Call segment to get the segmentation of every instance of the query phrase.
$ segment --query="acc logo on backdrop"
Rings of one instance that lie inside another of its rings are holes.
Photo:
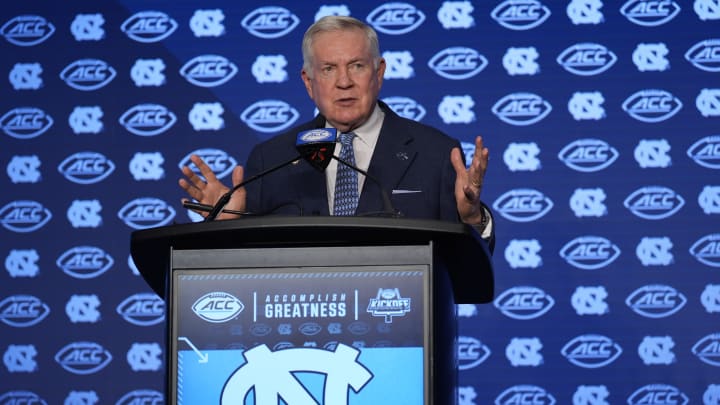
[[[18,328],[32,326],[37,324],[47,317],[50,312],[48,305],[35,296],[30,295],[18,294],[6,298],[0,302],[0,321],[10,326]]]
[[[9,391],[0,396],[0,403],[7,404],[30,404],[47,405],[48,403],[42,398],[34,392],[26,391]]]
[[[135,229],[144,229],[166,225],[175,217],[175,211],[173,207],[169,205],[164,201],[153,197],[146,197],[142,198],[137,198],[129,202],[122,207],[118,213],[118,217],[127,225]]]
[[[666,23],[673,19],[680,11],[680,6],[674,1],[670,2],[666,0],[629,0],[621,7],[620,12],[630,21],[638,25],[649,27],[654,26],[658,26]]]
[[[605,336],[593,334],[585,334],[577,337],[567,343],[560,351],[571,363],[584,368],[601,368],[611,363],[621,355],[622,351],[621,347],[611,339]]]
[[[237,297],[225,292],[211,292],[197,299],[192,306],[192,310],[197,316],[206,321],[214,323],[223,323],[231,320],[241,313],[244,309],[244,305]]]
[[[425,16],[423,12],[411,4],[399,2],[393,2],[380,5],[368,14],[366,21],[378,31],[390,35],[398,35],[405,34],[414,30],[420,26],[425,20]]]
[[[665,384],[648,384],[636,390],[627,400],[628,405],[645,405],[650,401],[654,402],[661,401],[670,401],[674,404],[685,405],[689,403],[689,398],[681,391],[676,387]]]
[[[259,101],[246,108],[240,115],[241,120],[254,130],[265,133],[272,133],[281,131],[288,128],[298,119],[300,115],[298,111],[290,105],[284,101],[268,99]]]
[[[646,285],[639,288],[634,291],[626,298],[625,303],[635,312],[643,317],[656,319],[670,316],[677,312],[684,306],[687,301],[685,296],[674,288],[666,285],[652,284],[654,285]]]
[[[548,213],[553,208],[553,202],[540,191],[528,188],[517,188],[509,191],[500,196],[493,204],[493,208],[505,218],[514,222],[530,222],[538,219]]]
[[[412,120],[419,121],[425,116],[426,112],[425,108],[415,100],[407,97],[393,96],[395,97],[385,97],[383,100],[394,112],[401,116]]]
[[[97,152],[79,152],[70,156],[63,160],[58,167],[58,170],[65,178],[74,183],[81,184],[91,184],[98,183],[105,179],[114,171],[115,167],[114,163],[102,154]]]
[[[559,152],[558,158],[570,168],[577,171],[584,172],[596,172],[604,169],[611,165],[619,156],[619,152],[605,141],[598,139],[587,138],[585,139],[578,139],[567,145]]]
[[[567,71],[576,75],[586,76],[597,75],[609,69],[617,60],[617,56],[611,51],[603,45],[594,43],[579,43],[566,48],[557,58],[557,62]]]
[[[502,98],[495,103],[492,108],[492,112],[496,115],[503,121],[511,125],[520,126],[525,126],[535,124],[544,118],[551,112],[552,108],[549,103],[536,94],[523,92],[519,92],[510,94]]]
[[[8,203],[0,209],[0,224],[7,229],[14,232],[23,233],[32,232],[41,228],[51,220],[52,216],[51,212],[40,203],[35,201],[27,200],[17,200]]]
[[[461,370],[467,370],[476,367],[485,361],[490,356],[491,352],[490,348],[474,337],[464,336],[458,336],[457,347],[458,369]]]
[[[31,139],[41,135],[47,131],[53,124],[53,119],[41,109],[30,107],[20,107],[9,111],[0,118],[0,126],[5,133],[17,139]]]
[[[64,272],[72,277],[79,279],[87,279],[96,278],[111,268],[114,263],[113,258],[101,248],[90,246],[77,246],[69,249],[62,254],[56,261],[56,265]]]
[[[720,135],[715,135],[709,136],[700,139],[688,148],[687,155],[698,164],[704,167],[712,169],[720,169]]]
[[[640,121],[648,123],[656,123],[664,121],[676,114],[683,106],[682,102],[677,98],[667,91],[655,89],[649,89],[636,92],[625,100],[622,105],[623,110],[627,112],[632,117]]]
[[[287,9],[282,7],[270,6],[257,8],[242,19],[241,25],[251,34],[257,37],[267,39],[272,39],[281,37],[287,34],[295,28],[299,23],[299,18]]]
[[[684,57],[697,68],[703,70],[710,72],[720,72],[720,39],[708,39],[699,42],[694,45],[685,53]]]
[[[518,286],[508,289],[497,297],[494,302],[494,306],[505,315],[513,319],[524,320],[539,318],[550,310],[554,304],[554,299],[540,288],[529,286]]]
[[[715,333],[706,336],[701,339],[692,347],[692,351],[699,359],[707,364],[718,367],[720,367],[720,333]]]
[[[475,76],[485,68],[488,64],[488,59],[474,49],[465,47],[449,47],[435,54],[428,63],[428,66],[439,75],[445,78],[453,80],[463,80]]]
[[[119,123],[125,127],[131,133],[141,136],[153,136],[158,135],[168,130],[175,123],[177,119],[174,113],[163,106],[158,104],[139,104],[132,107],[123,114],[119,119]]]
[[[130,38],[138,42],[147,43],[158,42],[170,36],[175,31],[178,26],[177,22],[166,14],[158,11],[142,11],[133,15],[123,22],[120,29]]]
[[[0,34],[4,36],[10,43],[20,46],[33,46],[41,43],[48,39],[55,31],[54,25],[41,16],[35,15],[20,15],[6,22],[0,29]]]
[[[164,398],[163,394],[158,391],[154,390],[149,390],[139,389],[127,393],[121,397],[115,405],[125,405],[148,404],[160,404],[164,402]]]
[[[596,270],[607,266],[620,256],[621,251],[618,246],[614,244],[609,240],[605,238],[597,236],[582,236],[572,240],[563,246],[559,253],[562,258],[571,265],[577,268],[587,270]]]
[[[116,309],[117,313],[127,321],[135,325],[142,326],[149,326],[157,324],[164,320],[165,308],[165,304],[163,300],[154,293],[138,293],[128,297],[119,304]]]
[[[550,9],[542,4],[540,1],[532,0],[506,0],[493,9],[491,13],[491,17],[504,27],[513,30],[528,30],[537,27],[547,20],[551,14]]]
[[[527,385],[523,384],[510,387],[505,390],[495,399],[494,404],[497,405],[509,405],[524,404],[530,400],[534,404],[553,405],[557,402],[554,396],[543,388],[533,385]]]
[[[99,89],[105,86],[114,79],[117,73],[115,69],[107,63],[98,59],[80,59],[66,66],[60,74],[60,78],[69,86],[75,89],[83,91],[91,91]]]
[[[180,70],[181,75],[192,84],[201,87],[214,87],[222,85],[234,77],[238,70],[237,66],[226,58],[219,55],[210,55],[209,54],[195,57],[183,65]]]
[[[682,196],[676,193],[671,189],[661,186],[647,186],[640,188],[632,193],[624,200],[623,205],[635,215],[641,218],[652,220],[664,219],[673,215],[684,205],[685,201]]]
[[[709,234],[697,240],[690,248],[690,254],[694,256],[699,261],[702,263],[712,267],[720,267],[720,233],[716,234]]]
[[[112,359],[111,353],[98,343],[81,341],[71,343],[62,348],[56,353],[55,358],[56,362],[62,366],[66,370],[74,374],[83,375],[88,375],[98,372],[110,363]]]
[[[202,178],[204,178],[197,167],[192,162],[189,158],[193,155],[196,155],[203,159],[216,175],[217,178],[222,178],[230,174],[238,163],[235,159],[224,151],[218,149],[208,148],[204,148],[193,151],[187,154],[180,162],[178,167],[182,169],[185,166],[192,168],[195,173]]]

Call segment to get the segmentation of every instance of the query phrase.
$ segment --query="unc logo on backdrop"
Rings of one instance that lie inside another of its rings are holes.
[[[700,139],[688,148],[687,153],[688,156],[699,165],[711,169],[720,169],[720,135],[712,135]]]
[[[159,180],[165,177],[165,173],[162,165],[164,162],[164,156],[159,152],[147,152],[149,153],[136,152],[129,164],[129,169],[133,177],[136,181],[151,180]]]
[[[389,97],[383,98],[383,101],[396,113],[401,116],[412,120],[419,121],[425,116],[426,112],[425,108],[415,100],[407,97],[393,96],[395,97]]]
[[[681,8],[675,1],[661,0],[629,0],[621,7],[620,11],[627,19],[635,24],[648,27],[663,25],[671,20],[680,12]]]
[[[561,350],[561,354],[574,365],[584,368],[594,369],[603,367],[611,363],[621,355],[622,351],[621,346],[606,336],[594,334],[585,334],[577,337],[566,343]]]
[[[470,1],[444,1],[437,13],[437,16],[444,29],[467,29],[476,25],[472,14],[474,7]]]
[[[539,318],[548,312],[553,306],[555,302],[551,296],[538,287],[528,286],[516,286],[505,291],[496,298],[493,303],[496,308],[505,315],[511,318],[519,320],[526,320]]]
[[[60,73],[60,78],[69,86],[77,90],[84,91],[93,91],[102,88],[112,81],[116,77],[117,73],[115,69],[107,63],[100,59],[80,59],[66,66]]]
[[[79,375],[87,375],[96,373],[103,369],[112,361],[112,354],[100,344],[93,342],[78,341],[67,344],[57,352],[54,358],[56,362],[68,372]]]
[[[180,74],[189,82],[193,85],[206,88],[219,86],[229,81],[237,73],[238,69],[236,65],[225,57],[218,55],[207,54],[198,56],[190,60],[183,65],[180,70]]]
[[[640,90],[629,97],[623,102],[622,107],[629,115],[637,120],[648,123],[656,123],[664,121],[676,114],[683,106],[682,102],[677,98],[667,91],[655,89]]]
[[[239,315],[243,310],[245,306],[240,300],[231,294],[224,292],[211,292],[197,299],[191,308],[196,315],[207,322],[216,323],[222,323],[230,321]]]
[[[162,365],[161,354],[162,356],[162,349],[158,343],[133,343],[126,355],[126,359],[131,368],[134,372],[145,371],[158,371]]]
[[[541,341],[538,337],[526,338],[513,337],[510,342],[506,347],[505,353],[507,358],[513,367],[528,367],[526,366],[537,367],[543,363],[543,357],[540,351],[543,346]]]
[[[128,226],[135,229],[145,229],[169,224],[175,216],[175,211],[173,207],[169,205],[164,201],[153,197],[145,197],[143,198],[137,198],[125,204],[118,213],[118,217]]]
[[[551,112],[552,108],[549,103],[536,94],[523,92],[518,92],[507,95],[496,102],[492,108],[492,112],[501,120],[511,125],[518,126],[525,126],[535,124],[544,118]]]
[[[592,24],[596,25],[604,22],[604,16],[600,9],[604,6],[601,0],[571,0],[566,9],[567,16],[568,16],[574,25]]]
[[[111,268],[114,263],[114,259],[102,249],[94,246],[77,246],[69,249],[59,256],[55,264],[65,273],[70,276],[77,279],[90,279],[98,277]]]
[[[288,62],[284,55],[279,54],[277,55],[258,55],[251,69],[253,75],[258,83],[281,83],[288,80],[288,75],[285,69]]]
[[[653,365],[669,365],[675,362],[676,358],[674,353],[670,350],[676,345],[670,336],[645,336],[638,347],[638,353],[646,366]]]
[[[576,217],[601,217],[607,215],[607,208],[604,202],[607,196],[602,188],[584,189],[575,189],[570,199],[569,205]]]
[[[438,106],[438,113],[445,124],[467,124],[475,121],[476,117],[474,111],[471,110],[475,105],[473,98],[469,95],[465,95],[461,96],[444,96],[442,101]]]
[[[535,404],[552,405],[556,404],[556,400],[553,395],[543,388],[535,385],[522,384],[513,386],[506,389],[495,398],[494,405],[513,405],[531,403]]]
[[[37,90],[43,86],[43,81],[41,75],[43,71],[42,65],[38,63],[16,63],[13,67],[9,75],[9,79],[12,85],[15,90]]]
[[[149,326],[157,324],[164,320],[165,308],[165,303],[160,297],[152,293],[139,293],[129,296],[116,307],[116,312],[128,322],[138,326]]]
[[[41,135],[47,131],[53,124],[53,118],[40,109],[32,107],[20,107],[9,111],[0,118],[0,126],[5,133],[12,137],[19,139],[31,139]]]
[[[385,34],[394,35],[398,35],[405,34],[414,30],[420,26],[425,20],[425,16],[423,12],[412,5],[408,3],[396,2],[382,4],[370,12],[366,18],[367,22],[374,27],[374,29]]]
[[[351,12],[347,5],[321,5],[316,13],[314,17],[314,21],[317,21],[322,18],[326,16],[350,16]]]
[[[76,106],[73,110],[68,119],[68,123],[75,134],[99,134],[103,129],[103,123],[101,120],[104,114],[102,108],[99,106]]]
[[[672,241],[667,237],[643,237],[636,248],[636,255],[641,262],[643,266],[669,266],[674,260],[673,256],[670,250],[673,246]]]
[[[720,19],[720,6],[719,8],[717,0],[696,0],[693,6],[696,13],[701,20],[715,20]]]
[[[70,25],[71,32],[76,41],[101,41],[105,36],[105,31],[102,27],[105,22],[103,15],[99,13],[93,14],[77,14]]]
[[[705,117],[720,117],[720,89],[711,89],[703,88],[696,99],[696,106],[699,112]]]
[[[99,399],[98,394],[94,391],[71,391],[65,399],[64,405],[93,405],[98,403]]]
[[[692,348],[692,353],[696,355],[699,359],[707,364],[718,367],[720,367],[720,333],[714,333],[706,336],[699,340]]]
[[[597,75],[604,72],[614,65],[617,60],[617,56],[605,46],[597,43],[579,43],[566,48],[557,58],[557,63],[570,73],[581,76],[588,76]]]
[[[449,47],[435,54],[428,63],[428,66],[439,75],[445,78],[453,80],[463,80],[475,76],[487,66],[488,62],[486,58],[476,50],[465,47]]]
[[[71,224],[75,228],[98,228],[102,223],[102,218],[99,212],[102,210],[102,206],[99,200],[73,200],[73,201],[67,211],[66,215]]]
[[[211,130],[216,131],[224,128],[225,124],[222,114],[225,113],[221,103],[195,103],[188,115],[188,119],[195,131]]]
[[[640,287],[631,293],[625,300],[626,305],[636,313],[644,317],[656,319],[668,317],[678,312],[686,304],[687,300],[683,294],[671,286],[656,284],[651,284]]]
[[[198,169],[190,159],[191,155],[196,155],[203,159],[216,175],[217,178],[223,178],[231,173],[234,168],[238,163],[235,159],[224,151],[218,149],[208,148],[204,148],[193,151],[189,153],[179,162],[178,167],[181,168],[188,165],[196,174],[202,178],[204,178]]]
[[[671,158],[668,154],[671,148],[669,142],[665,139],[651,140],[641,139],[634,150],[634,157],[641,168],[665,168],[670,166],[672,162]]]
[[[504,252],[504,256],[511,268],[539,268],[542,264],[542,257],[538,254],[542,249],[542,247],[537,239],[523,240],[512,239],[509,243]]]
[[[514,222],[531,222],[540,218],[549,212],[554,205],[552,201],[540,191],[528,188],[519,188],[508,191],[496,199],[493,204],[493,208],[505,218]]]
[[[704,213],[709,215],[714,214],[720,214],[720,186],[710,186],[706,185],[701,192],[698,197],[698,203],[703,210]]]
[[[700,300],[705,309],[709,313],[720,313],[720,284],[707,284],[705,288],[701,294]]]
[[[157,11],[142,11],[133,15],[124,21],[121,26],[121,30],[130,38],[135,41],[143,43],[152,43],[161,41],[169,36],[176,30],[178,26],[177,22],[165,13]]]
[[[121,397],[114,405],[126,405],[149,404],[160,404],[164,403],[164,397],[162,393],[158,391],[152,390],[138,389],[127,393]]]
[[[709,72],[720,72],[720,39],[709,39],[698,42],[685,52],[684,58],[687,60],[697,68]]]
[[[101,315],[98,309],[101,304],[101,302],[97,295],[93,294],[81,295],[73,294],[66,304],[65,309],[66,314],[72,323],[96,323],[100,320]]]
[[[485,361],[490,356],[491,352],[490,348],[479,340],[473,337],[459,335],[457,341],[457,348],[458,370],[468,370],[476,367]]]
[[[9,373],[16,373],[20,372],[25,373],[34,373],[37,369],[37,363],[35,360],[35,356],[37,355],[37,351],[34,345],[18,345],[10,344],[3,355],[3,361]]]
[[[7,41],[15,45],[26,47],[37,45],[47,40],[55,31],[54,25],[43,17],[38,15],[21,15],[13,18],[5,23],[0,29],[0,34],[4,36]]]
[[[501,25],[506,28],[513,30],[528,30],[537,27],[547,20],[551,14],[550,9],[542,4],[540,1],[532,0],[506,0],[494,8],[491,13],[491,17]]]
[[[603,286],[578,286],[575,290],[571,297],[571,304],[578,316],[591,315],[603,315],[609,312],[609,307],[605,300],[608,296],[607,289]]]
[[[38,261],[40,257],[36,249],[11,249],[5,260],[5,267],[11,278],[25,277],[29,278],[36,277],[39,272],[39,268]]]
[[[273,133],[281,131],[288,128],[298,119],[300,115],[298,111],[286,102],[279,100],[268,99],[259,101],[249,106],[241,113],[240,118],[244,122],[251,128],[262,133]]]
[[[604,109],[602,106],[605,100],[603,96],[598,90],[594,92],[575,92],[568,103],[568,110],[575,120],[599,120],[605,118],[606,114]]]
[[[51,212],[40,203],[35,201],[27,200],[17,200],[8,203],[0,209],[0,224],[8,230],[19,233],[26,233],[35,231],[41,228],[51,220],[52,216]]]
[[[6,298],[0,301],[0,321],[12,327],[19,328],[29,327],[37,324],[47,317],[50,312],[49,306],[38,298],[31,295],[18,294]]]
[[[475,405],[474,401],[477,397],[477,393],[474,388],[475,387],[469,386],[458,386],[457,391],[458,405]]]
[[[102,154],[97,152],[77,152],[63,160],[58,167],[58,171],[68,180],[77,184],[93,184],[101,182],[111,174],[115,170],[115,165],[112,161]]]
[[[541,162],[538,156],[541,150],[535,142],[523,143],[510,142],[503,154],[503,160],[510,171],[538,171],[541,167]]]
[[[632,55],[632,61],[640,72],[653,71],[665,71],[670,69],[670,64],[666,56],[668,55],[669,51],[665,43],[641,43],[637,45],[635,50]]]
[[[194,13],[189,22],[189,25],[195,36],[199,38],[206,37],[219,37],[225,34],[225,28],[223,23],[225,16],[221,9],[209,9],[203,10],[197,9]]]
[[[535,47],[509,47],[503,57],[503,66],[506,70],[508,74],[512,76],[517,75],[537,75],[540,71],[540,67],[537,61],[539,54]]]
[[[386,51],[381,55],[386,61],[386,65],[387,67],[384,76],[385,79],[409,79],[416,75],[411,64],[414,60],[411,51]]]
[[[596,270],[607,266],[620,256],[621,251],[618,246],[614,244],[609,240],[605,238],[597,236],[582,236],[572,240],[563,246],[558,254],[569,264],[577,268],[585,270]]]
[[[624,200],[623,205],[635,215],[641,218],[652,220],[658,220],[670,217],[680,210],[685,205],[685,200],[671,189],[663,186],[646,186],[638,189],[632,193]]]
[[[257,37],[267,39],[272,39],[281,37],[292,31],[299,23],[299,18],[289,10],[282,7],[269,6],[257,8],[242,19],[241,24],[249,33]]]
[[[573,395],[573,405],[607,405],[610,403],[606,400],[610,394],[608,388],[604,385],[596,385],[592,386],[586,385],[579,385]]]
[[[37,394],[33,392],[27,391],[9,391],[0,396],[0,403],[7,404],[30,404],[47,405],[48,403],[41,397]]]
[[[41,180],[42,177],[39,169],[41,165],[41,162],[37,155],[23,156],[14,155],[8,164],[6,170],[9,177],[14,184],[23,183],[36,183]]]
[[[697,240],[690,248],[690,254],[694,256],[697,260],[706,265],[713,267],[720,267],[720,234],[709,234]]]
[[[685,405],[689,403],[689,398],[681,391],[676,387],[665,384],[648,384],[638,389],[629,396],[627,400],[628,405],[662,404],[668,404]]]
[[[151,86],[156,87],[162,86],[167,81],[163,72],[166,66],[162,59],[157,58],[155,59],[137,59],[132,67],[130,71],[130,75],[136,86],[141,87]]]
[[[130,132],[139,136],[156,136],[166,131],[173,126],[177,119],[175,114],[164,106],[157,104],[138,104],[127,110],[119,119],[119,123]]]

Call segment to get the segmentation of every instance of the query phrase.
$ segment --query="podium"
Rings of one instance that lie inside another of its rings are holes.
[[[309,405],[456,404],[457,379],[455,303],[481,303],[493,300],[494,280],[488,247],[474,229],[463,224],[400,218],[324,217],[263,217],[168,226],[132,232],[130,253],[146,282],[166,302],[166,401],[171,404]]]

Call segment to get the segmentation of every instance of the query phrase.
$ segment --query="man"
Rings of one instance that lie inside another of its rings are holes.
[[[382,211],[381,187],[391,191],[393,207],[407,217],[459,221],[472,225],[494,246],[494,234],[490,210],[479,200],[490,153],[479,136],[475,139],[476,152],[467,170],[457,142],[434,128],[400,117],[378,99],[386,66],[385,60],[380,56],[377,34],[372,28],[353,18],[330,16],[319,20],[308,29],[303,39],[302,49],[304,62],[301,75],[309,96],[315,103],[320,113],[314,120],[256,146],[248,158],[247,173],[254,174],[297,156],[295,140],[300,131],[316,128],[336,128],[338,132],[355,134],[351,141],[355,165],[369,174],[370,179],[358,175],[359,202],[351,208],[351,215]],[[240,189],[235,193],[225,208],[242,212],[314,215],[344,215],[335,209],[335,200],[345,199],[345,190],[335,191],[344,166],[333,160],[324,175],[306,163],[291,164]],[[192,160],[205,178],[205,182],[188,167],[181,169],[187,178],[178,183],[193,199],[212,206],[228,190],[199,157],[193,155]],[[238,165],[232,173],[232,184],[239,184],[244,179],[244,168]],[[336,154],[352,149],[345,145],[336,148]],[[229,214],[221,214],[220,218],[231,218]]]

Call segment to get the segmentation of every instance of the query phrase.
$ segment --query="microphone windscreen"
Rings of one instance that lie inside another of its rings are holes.
[[[296,148],[301,156],[315,168],[321,172],[325,170],[332,159],[332,157],[337,140],[337,130],[333,128],[309,129],[298,133],[296,141]]]

